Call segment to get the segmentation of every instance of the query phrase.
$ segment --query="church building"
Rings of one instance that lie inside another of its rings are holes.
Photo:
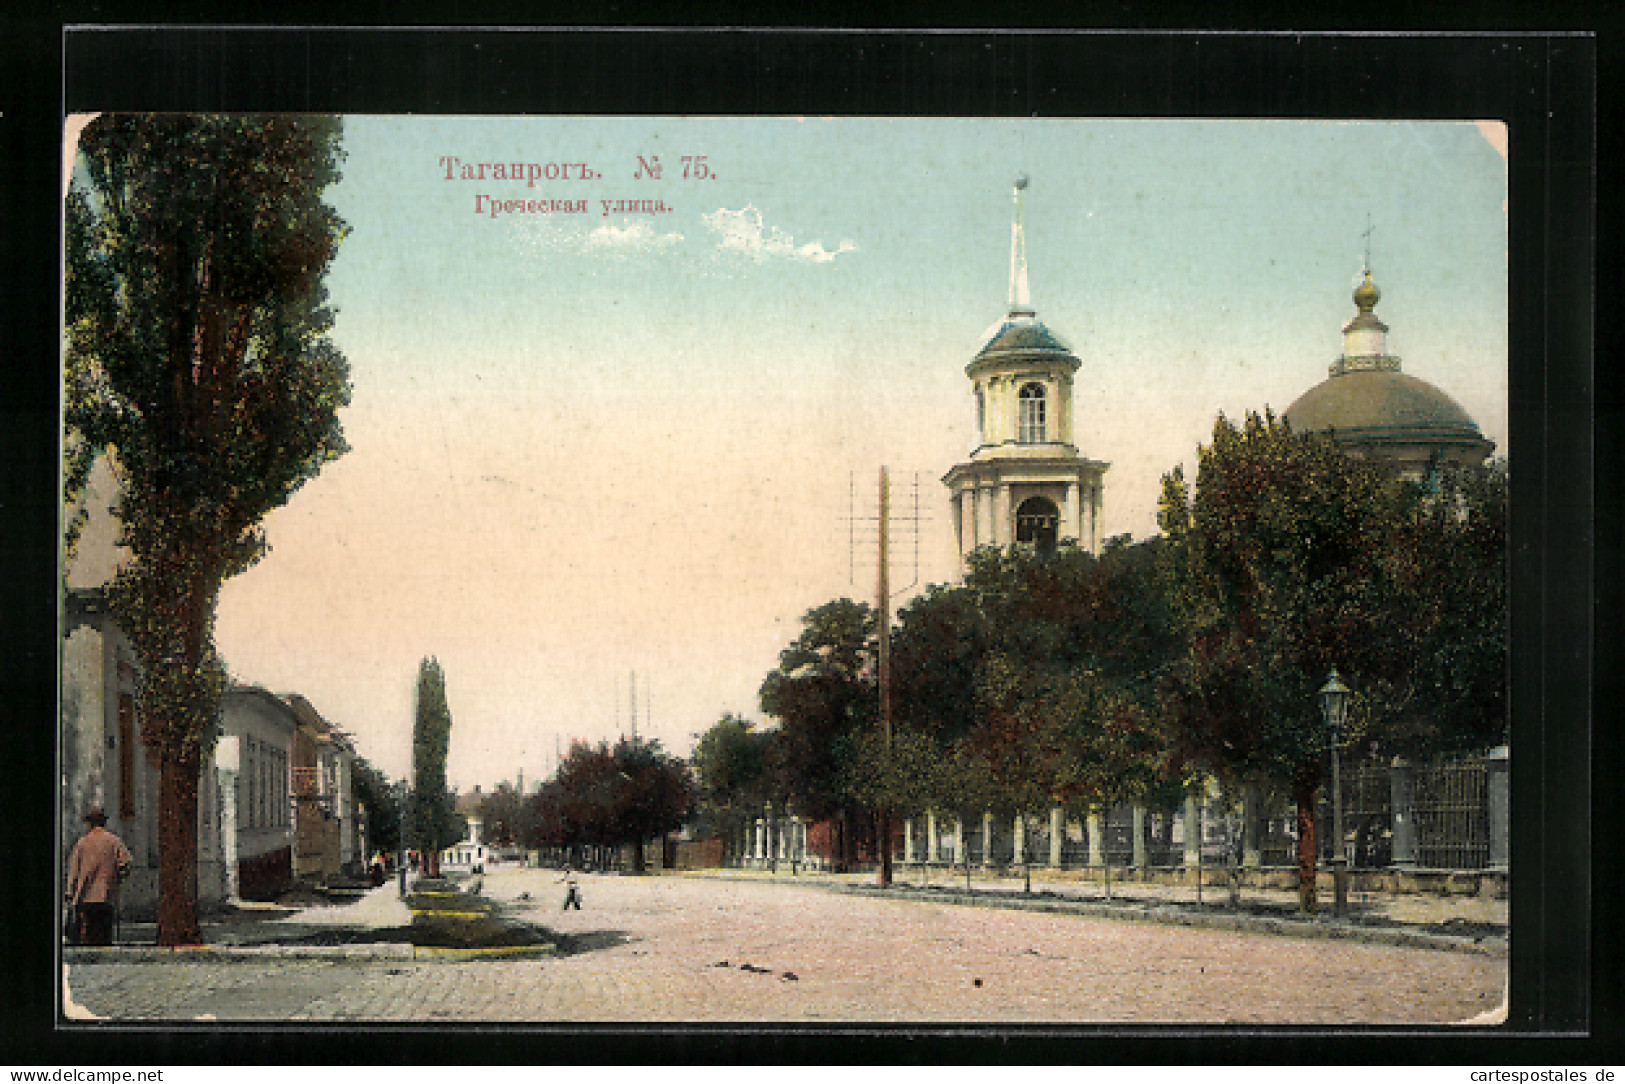
[[[965,370],[972,383],[975,404],[977,443],[968,460],[953,467],[942,480],[951,492],[953,523],[961,559],[982,546],[1004,547],[1020,542],[1047,551],[1066,538],[1091,552],[1099,553],[1102,478],[1109,464],[1082,456],[1074,441],[1074,375],[1081,363],[1064,341],[1038,320],[1029,294],[1022,197],[1028,182],[1024,175],[1015,179],[1008,313],[985,334],[982,344]]]

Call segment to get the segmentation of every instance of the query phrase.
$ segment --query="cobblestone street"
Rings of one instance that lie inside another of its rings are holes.
[[[486,874],[484,894],[575,940],[573,954],[509,959],[468,957],[351,959],[251,956],[70,962],[64,976],[69,1015],[131,1020],[578,1022],[794,1022],[1427,1024],[1466,1021],[1496,1008],[1502,998],[1505,956],[1178,926],[848,895],[755,881],[676,877],[582,877],[585,909],[562,913],[557,872],[506,867]]]

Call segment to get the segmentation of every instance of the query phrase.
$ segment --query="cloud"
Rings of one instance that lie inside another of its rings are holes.
[[[537,216],[527,219],[514,218],[510,226],[514,243],[535,255],[551,249],[577,252],[602,257],[630,257],[669,250],[685,240],[681,232],[657,233],[648,221],[632,221],[623,225],[606,221],[588,230],[582,224],[557,216]]]
[[[583,243],[587,249],[652,250],[666,247],[681,242],[684,238],[681,233],[656,234],[649,222],[635,221],[623,226],[605,222],[586,234]]]
[[[760,211],[751,204],[737,211],[724,208],[702,215],[703,221],[712,232],[719,235],[718,246],[723,251],[737,253],[758,261],[770,258],[793,259],[819,263],[831,262],[840,254],[856,250],[856,244],[851,239],[842,239],[834,250],[826,249],[822,242],[809,242],[797,247],[793,237],[776,227],[764,225]]]

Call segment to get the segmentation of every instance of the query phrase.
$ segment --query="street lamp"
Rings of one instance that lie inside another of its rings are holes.
[[[1350,690],[1342,684],[1334,666],[1327,681],[1318,694],[1323,720],[1327,729],[1331,755],[1333,802],[1333,827],[1334,843],[1332,859],[1334,886],[1334,915],[1346,918],[1348,911],[1346,872],[1346,857],[1343,851],[1344,834],[1343,829],[1339,747],[1345,721]]]

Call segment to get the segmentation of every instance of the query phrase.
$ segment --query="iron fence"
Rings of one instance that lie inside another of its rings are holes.
[[[1354,869],[1378,870],[1396,866],[1451,870],[1479,870],[1489,867],[1491,851],[1490,772],[1484,756],[1471,756],[1417,765],[1360,759],[1344,765],[1342,773],[1343,845]],[[1200,863],[1209,868],[1256,860],[1263,867],[1291,868],[1297,865],[1297,813],[1290,800],[1280,793],[1262,795],[1248,805],[1253,823],[1248,827],[1241,803],[1209,798],[1202,803],[1200,826],[1184,824],[1184,810],[1150,809],[1142,813],[1140,847],[1135,847],[1135,814],[1131,806],[1117,806],[1093,818],[1066,817],[1058,849],[1062,869],[1082,869],[1103,860],[1116,870],[1135,866],[1137,854],[1152,869],[1178,869],[1186,864],[1188,833],[1198,832]],[[953,832],[953,819],[939,816],[939,854],[928,858],[929,834],[924,817],[912,824],[914,860],[968,862],[973,866],[1005,866],[1016,862],[1014,825],[1008,817],[991,818],[992,839],[984,837],[984,820],[973,816],[963,825],[962,852],[941,835]],[[1051,864],[1051,820],[1032,816],[1024,825],[1025,856],[1034,867]],[[1322,864],[1331,858],[1337,845],[1329,788],[1323,788],[1316,809],[1317,852]],[[1402,802],[1412,815],[1396,833],[1396,802]],[[748,836],[740,864],[751,864]],[[894,858],[901,859],[906,849],[899,837]]]
[[[1421,866],[1452,869],[1482,869],[1488,865],[1489,850],[1487,769],[1483,759],[1474,757],[1440,763],[1415,771],[1415,811],[1417,823],[1417,861]]]

